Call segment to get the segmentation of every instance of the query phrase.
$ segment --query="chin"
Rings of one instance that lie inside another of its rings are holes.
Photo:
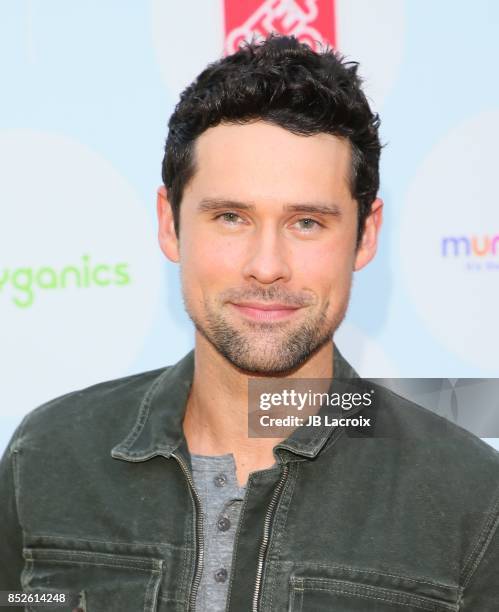
[[[238,362],[228,359],[241,373],[251,376],[280,377],[285,377],[291,374],[302,365],[301,362],[290,367],[289,364],[282,363],[279,365],[267,363],[242,362]]]
[[[282,377],[290,375],[304,364],[330,340],[329,336],[323,341],[312,349],[307,349],[297,353],[279,349],[271,351],[265,352],[264,348],[259,349],[255,347],[245,353],[226,351],[221,347],[216,347],[219,352],[234,366],[243,373],[256,376],[278,376]]]

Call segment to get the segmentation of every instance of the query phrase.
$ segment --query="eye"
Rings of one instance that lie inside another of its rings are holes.
[[[298,225],[299,229],[305,230],[306,231],[310,231],[323,226],[319,223],[319,222],[313,219],[309,218],[302,218],[304,219],[299,219],[294,225]]]
[[[244,222],[242,218],[236,213],[232,212],[228,211],[230,212],[225,212],[220,214],[215,217],[215,219],[220,219],[226,223],[230,225],[236,225]]]

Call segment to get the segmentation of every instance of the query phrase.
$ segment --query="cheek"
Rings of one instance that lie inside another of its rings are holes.
[[[328,241],[321,244],[310,244],[305,252],[301,252],[299,256],[295,258],[293,268],[296,275],[305,280],[306,284],[319,293],[333,293],[350,284],[355,258],[355,252],[350,242]]]
[[[218,239],[212,235],[208,237],[190,235],[182,237],[180,252],[184,281],[191,287],[204,287],[208,289],[227,284],[227,280],[240,275],[243,255],[242,241],[226,237]]]

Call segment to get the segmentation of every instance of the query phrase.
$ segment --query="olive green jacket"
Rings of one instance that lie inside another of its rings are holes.
[[[392,433],[385,437],[351,437],[340,427],[320,427],[313,437],[304,438],[298,430],[274,448],[276,467],[250,474],[236,534],[227,611],[350,612],[432,611],[493,612],[499,611],[499,454],[472,434],[385,389],[376,402],[377,419]],[[192,351],[174,366],[92,386],[51,401],[30,413],[17,429],[0,463],[0,589],[78,593],[80,609],[88,612],[193,611],[203,564],[203,522],[190,471],[190,460],[182,428],[183,415],[195,364]],[[335,348],[334,377],[352,377],[356,375]]]

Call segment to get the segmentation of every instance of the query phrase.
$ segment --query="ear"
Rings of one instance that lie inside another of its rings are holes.
[[[358,247],[355,259],[354,270],[358,271],[368,264],[374,257],[376,253],[379,233],[382,223],[382,212],[383,202],[380,198],[376,198],[372,204],[370,212],[366,219],[363,233],[361,241]]]
[[[160,186],[157,191],[157,205],[158,227],[158,238],[161,249],[167,258],[171,261],[176,263],[180,261],[178,239],[175,230],[173,213],[171,205],[168,199],[166,188],[164,186]]]

